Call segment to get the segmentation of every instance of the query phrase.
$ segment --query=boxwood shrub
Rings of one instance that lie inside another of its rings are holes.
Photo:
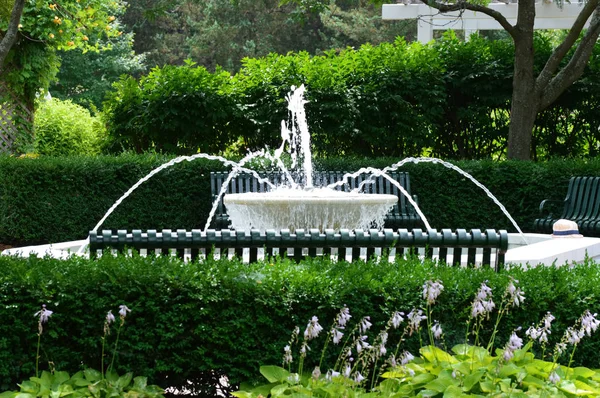
[[[122,303],[131,308],[120,336],[119,349],[115,363],[117,372],[133,371],[137,375],[147,375],[150,382],[165,387],[190,388],[197,396],[214,396],[215,381],[225,374],[233,387],[244,381],[260,380],[259,366],[265,364],[279,365],[294,326],[299,326],[302,332],[310,317],[316,315],[325,329],[330,328],[336,313],[347,304],[355,321],[369,315],[376,334],[394,311],[407,311],[425,304],[421,295],[423,282],[430,279],[440,280],[445,288],[434,308],[434,317],[443,327],[447,347],[464,342],[466,322],[475,293],[484,280],[492,288],[498,304],[510,277],[517,279],[526,296],[525,304],[511,311],[499,326],[498,345],[503,345],[512,331],[536,323],[550,310],[556,318],[549,343],[554,344],[587,308],[594,314],[600,306],[600,266],[591,262],[575,267],[540,267],[528,270],[516,269],[495,273],[490,269],[461,269],[421,262],[415,259],[373,262],[333,263],[318,258],[298,263],[270,261],[247,265],[234,260],[213,260],[185,264],[174,258],[104,257],[96,261],[74,258],[68,261],[0,256],[0,391],[17,388],[14,384],[31,376],[34,370],[37,339],[37,319],[33,316],[43,303],[54,312],[42,335],[41,368],[46,369],[50,360],[57,369],[73,372],[85,366],[100,368],[101,342],[104,319],[108,310],[115,312]],[[598,368],[599,337],[584,338],[575,353],[575,364]],[[319,359],[324,341],[322,336],[313,342],[306,363],[307,369]],[[404,347],[416,354],[419,340],[413,335]],[[481,333],[485,342],[489,336],[493,317]],[[324,361],[329,363],[338,355],[334,349],[328,351]],[[107,338],[107,347],[115,343],[114,333]],[[398,335],[390,334],[390,344],[395,344]]]
[[[0,243],[16,246],[84,239],[111,206],[137,181],[173,157],[153,154],[137,155],[126,154],[117,157],[101,156],[42,157],[35,159],[0,156]],[[182,162],[161,172],[143,184],[126,199],[102,225],[100,229],[153,229],[204,228],[211,208],[210,171],[225,169],[220,162],[200,159],[192,162]],[[495,162],[489,161],[456,161],[451,163],[471,174],[491,191],[514,218],[523,231],[530,231],[533,222],[539,215],[538,205],[544,199],[562,200],[566,194],[569,178],[576,175],[600,175],[600,160],[560,160],[534,163],[514,161]],[[411,175],[411,191],[418,196],[419,205],[433,228],[489,228],[515,230],[510,221],[484,191],[460,174],[438,164],[421,163],[401,166]],[[341,170],[354,171],[366,166],[381,168],[400,162],[400,158],[346,158],[315,158],[315,166],[321,170]]]

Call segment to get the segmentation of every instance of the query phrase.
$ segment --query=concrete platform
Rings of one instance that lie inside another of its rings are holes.
[[[600,263],[600,238],[581,237],[579,238],[553,238],[549,235],[531,234],[526,234],[531,240],[537,242],[527,245],[515,245],[507,251],[505,259],[505,264],[520,265],[528,265],[532,267],[540,265],[548,266],[553,265],[561,266],[566,264],[570,265],[583,262],[587,257]],[[541,235],[539,236],[529,236],[531,235]]]
[[[87,243],[87,240],[77,240],[79,241],[62,242],[58,243],[34,246],[20,247],[3,250],[0,254],[3,255],[17,255],[22,257],[26,257],[33,255],[40,257],[49,256],[53,258],[65,259],[73,255],[77,255],[77,251],[85,244]],[[88,257],[86,252],[83,256]]]

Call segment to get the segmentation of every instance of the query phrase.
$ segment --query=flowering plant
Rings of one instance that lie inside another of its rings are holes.
[[[18,398],[51,397],[58,398],[66,396],[77,397],[118,397],[159,398],[164,397],[164,390],[156,385],[147,385],[147,378],[139,376],[134,378],[131,372],[120,376],[112,369],[117,351],[119,336],[127,315],[131,310],[124,305],[120,306],[119,315],[120,321],[114,346],[111,363],[105,371],[104,367],[105,345],[106,339],[110,332],[112,323],[116,321],[112,311],[108,312],[104,322],[104,335],[102,339],[102,356],[101,371],[88,368],[71,376],[66,372],[54,370],[50,361],[51,371],[45,371],[39,372],[39,366],[41,338],[50,318],[54,312],[48,309],[43,305],[40,311],[36,312],[34,316],[38,318],[38,340],[36,356],[35,376],[19,384],[20,390],[0,393],[0,398]]]
[[[433,319],[434,306],[444,288],[440,281],[427,281],[423,286],[424,308],[415,308],[406,315],[396,311],[370,344],[366,332],[372,326],[368,317],[362,318],[350,332],[344,332],[351,317],[349,309],[345,306],[337,316],[329,332],[323,351],[330,341],[335,345],[343,343],[337,360],[332,368],[322,371],[324,352],[320,362],[310,374],[304,371],[304,361],[310,343],[323,329],[316,317],[311,318],[301,340],[297,327],[284,351],[283,366],[262,366],[259,370],[269,383],[258,386],[244,386],[232,395],[241,398],[260,398],[286,396],[355,397],[460,397],[466,396],[483,397],[600,397],[600,372],[582,367],[572,368],[573,355],[580,340],[596,331],[600,323],[590,311],[585,311],[573,326],[568,328],[553,350],[546,350],[554,316],[547,313],[537,326],[531,326],[523,335],[520,328],[512,332],[508,340],[501,346],[496,346],[496,332],[502,319],[509,311],[525,302],[524,292],[518,287],[518,280],[510,280],[497,307],[491,290],[485,282],[481,284],[472,303],[465,344],[457,344],[449,350],[445,347],[442,325]],[[422,344],[417,356],[400,349],[406,339],[416,335],[421,342],[423,330],[428,337],[429,345]],[[483,324],[491,320],[493,312],[495,316],[494,328],[486,345],[479,334]],[[389,346],[388,331],[399,327],[407,318],[396,346]],[[299,346],[298,370],[294,373],[292,369],[294,343]],[[536,358],[531,351],[534,344],[540,344],[542,358]],[[566,365],[558,362],[566,357]]]

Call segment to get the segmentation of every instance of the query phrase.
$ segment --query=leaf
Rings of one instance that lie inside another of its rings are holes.
[[[528,375],[523,379],[522,384],[527,387],[533,386],[541,388],[545,388],[546,384],[545,380],[535,377],[531,375]]]
[[[284,394],[289,388],[290,386],[287,384],[277,384],[270,390],[271,396],[276,397],[282,395],[290,395],[288,394]]]
[[[478,371],[466,376],[463,380],[463,391],[468,392],[473,388],[473,386],[477,384],[485,373],[484,371]]]
[[[260,373],[271,383],[281,382],[285,382],[290,375],[290,372],[283,368],[276,366],[269,365],[265,365],[260,367]]]
[[[449,386],[444,392],[443,398],[459,398],[463,396],[463,392],[461,388],[453,385],[454,386]]]
[[[585,367],[577,367],[572,369],[573,373],[573,375],[578,377],[587,378],[585,379],[591,378],[596,375],[597,372]]]
[[[502,378],[507,378],[505,377],[511,376],[520,372],[521,368],[512,363],[508,363],[503,366],[502,366],[498,375]]]
[[[95,382],[101,380],[102,376],[100,372],[96,370],[88,368],[83,371],[86,379],[91,382]]]
[[[129,386],[133,376],[131,372],[130,372],[118,378],[117,382],[115,383],[115,387],[119,389],[122,389],[128,386]]]
[[[587,384],[581,381],[577,380],[573,381],[567,380],[563,380],[556,386],[561,390],[570,394],[581,396],[590,395],[599,396],[600,392]]]
[[[490,381],[479,382],[480,387],[483,392],[488,393],[492,392],[496,390],[494,383]]]
[[[230,393],[235,397],[240,398],[252,398],[253,396],[251,393],[243,391],[236,391],[238,392],[234,392]]]
[[[424,384],[436,379],[436,376],[430,373],[422,373],[417,375],[412,378],[411,382],[413,385],[417,385]]]
[[[432,363],[442,362],[453,363],[458,363],[458,360],[451,355],[440,349],[436,347],[432,346],[425,346],[420,349],[421,355],[428,361]]]
[[[457,385],[459,382],[451,377],[445,374],[441,374],[438,378],[426,384],[424,388],[440,392],[444,392],[447,388],[453,385]]]
[[[142,376],[138,376],[133,379],[134,383],[133,388],[142,390],[146,388],[147,384],[147,377]]]

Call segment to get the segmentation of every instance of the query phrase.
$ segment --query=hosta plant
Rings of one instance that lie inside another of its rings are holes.
[[[0,393],[0,398],[60,398],[64,397],[75,398],[83,397],[104,398],[112,397],[139,398],[163,398],[164,390],[156,385],[147,385],[147,378],[139,376],[134,378],[131,372],[120,376],[115,372],[113,367],[117,350],[120,334],[125,322],[127,315],[131,310],[125,305],[119,306],[119,322],[110,364],[105,368],[104,362],[106,341],[111,332],[111,326],[117,321],[111,310],[107,312],[104,322],[104,334],[102,338],[102,348],[101,371],[88,368],[71,376],[67,372],[54,370],[52,365],[50,371],[39,372],[40,349],[43,333],[53,313],[43,304],[41,310],[34,315],[37,319],[38,339],[35,366],[35,375],[19,384],[19,391],[9,391]]]
[[[516,280],[510,281],[497,308],[491,290],[485,283],[480,286],[472,303],[466,343],[444,350],[442,325],[432,319],[433,307],[444,288],[439,281],[427,281],[423,286],[424,309],[414,309],[405,317],[403,313],[397,311],[371,342],[366,332],[372,326],[368,317],[362,318],[352,330],[346,331],[351,314],[345,306],[337,316],[328,334],[320,363],[310,372],[304,370],[304,362],[312,340],[323,330],[316,316],[310,320],[301,337],[299,328],[295,328],[289,343],[284,349],[283,366],[262,366],[259,370],[269,383],[257,386],[244,385],[233,395],[240,398],[295,397],[433,397],[447,398],[470,397],[547,397],[600,397],[600,372],[582,367],[572,368],[573,354],[580,340],[596,331],[600,324],[595,315],[586,310],[573,326],[568,328],[552,350],[547,350],[548,337],[554,318],[549,312],[536,326],[531,326],[525,332],[526,344],[520,336],[519,327],[502,346],[496,346],[496,331],[504,315],[525,301],[525,297]],[[322,373],[324,353],[330,342],[343,345],[333,367]],[[417,357],[401,349],[402,344],[409,336],[418,336],[421,342],[423,331],[429,344],[422,344]],[[490,320],[492,312],[496,312],[494,328],[486,345],[479,337],[482,324]],[[404,323],[404,328],[397,344],[391,345],[388,339],[388,332]],[[298,348],[297,369],[292,370],[294,345]],[[534,344],[540,345],[541,359],[537,359],[531,350]]]
[[[116,372],[108,371],[104,377],[98,370],[86,369],[71,376],[66,372],[57,371],[53,373],[44,370],[39,377],[32,377],[28,380],[21,383],[19,391],[1,393],[0,398],[24,398],[47,397],[57,398],[66,397],[74,398],[83,397],[92,397],[96,398],[105,397],[152,398],[163,397],[164,391],[158,386],[148,385],[145,377],[133,377],[131,373],[120,376]]]

